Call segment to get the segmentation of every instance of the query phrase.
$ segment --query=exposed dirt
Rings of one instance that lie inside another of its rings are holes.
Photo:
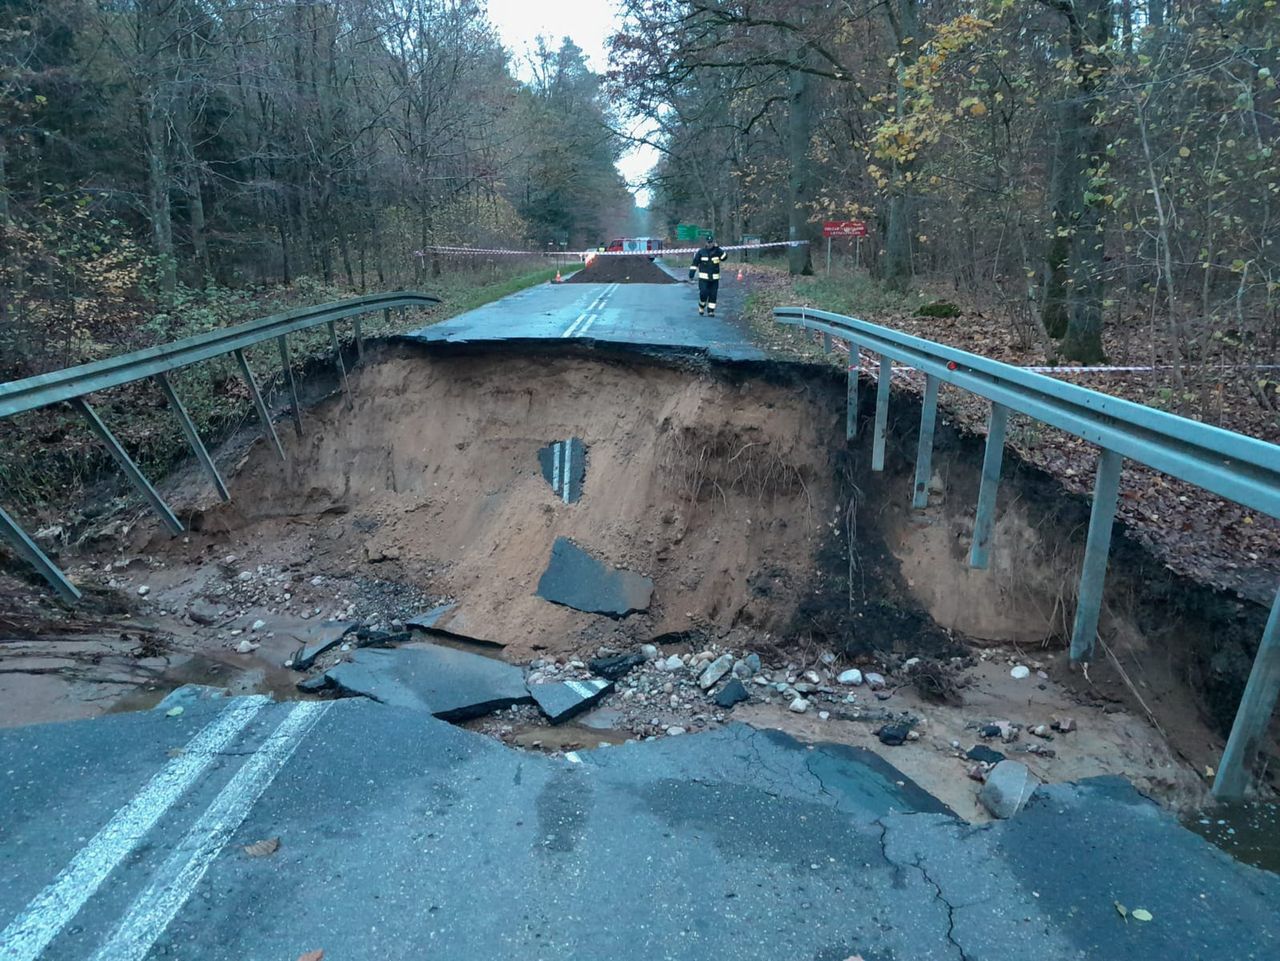
[[[651,257],[644,255],[631,256],[621,255],[600,255],[591,259],[584,268],[565,280],[566,283],[655,283],[666,284],[679,282],[653,263]]]
[[[352,409],[334,395],[306,411],[304,439],[283,428],[287,465],[263,442],[227,445],[219,456],[235,500],[221,505],[201,476],[190,469],[169,481],[165,495],[189,524],[189,534],[173,539],[141,512],[112,517],[102,538],[85,538],[84,554],[60,557],[102,616],[91,627],[29,622],[0,648],[0,725],[62,719],[150,705],[175,685],[195,681],[292,697],[296,674],[282,667],[319,619],[350,620],[387,628],[442,601],[456,602],[448,630],[501,644],[507,660],[571,662],[655,640],[664,651],[728,650],[758,652],[775,681],[815,669],[829,686],[838,666],[855,664],[889,674],[893,708],[923,717],[922,740],[883,753],[964,813],[972,814],[972,785],[952,743],[971,741],[973,724],[1001,716],[1029,728],[1066,712],[1081,717],[1080,732],[1053,758],[1031,759],[1046,780],[1124,772],[1177,806],[1195,803],[1203,793],[1202,766],[1221,746],[1204,724],[1187,681],[1171,666],[1156,692],[1149,672],[1127,686],[1101,664],[1085,679],[1068,671],[1061,649],[1079,526],[1070,513],[1047,517],[1053,495],[1035,491],[1035,477],[1006,484],[991,572],[971,573],[963,564],[977,475],[973,451],[943,428],[929,511],[907,510],[912,411],[895,412],[889,472],[869,473],[861,441],[844,447],[844,379],[813,368],[782,365],[698,366],[602,353],[428,355],[403,347],[381,347],[351,376]],[[617,620],[550,604],[535,594],[556,537],[567,536],[605,563],[652,577],[655,600],[648,611]],[[674,725],[692,730],[724,720],[690,678],[672,692],[640,690],[623,716],[631,736],[658,736]],[[866,717],[852,718],[833,700],[828,719],[792,714],[777,694],[766,692],[732,716],[818,738],[877,746]],[[566,505],[539,470],[538,449],[574,436],[587,445],[582,500]],[[547,735],[529,719],[500,720],[513,744],[566,747],[578,738],[617,741],[617,733]],[[1126,658],[1155,636],[1132,607],[1110,611],[1108,623],[1132,623],[1135,643],[1118,653]],[[998,645],[1045,675],[1012,683]],[[975,645],[994,645],[974,662]],[[1142,695],[1158,704],[1147,718]]]

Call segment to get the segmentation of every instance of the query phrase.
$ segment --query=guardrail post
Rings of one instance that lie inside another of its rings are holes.
[[[224,501],[230,501],[230,496],[224,482],[200,437],[194,424],[168,378],[166,373],[161,372],[154,377],[177,417],[188,442],[219,496]]]
[[[991,411],[984,455],[972,546],[969,560],[970,568],[987,569],[989,561],[989,550],[994,522],[1008,414],[1008,408],[998,403],[993,403]]]
[[[301,414],[296,382],[293,371],[290,352],[286,335],[280,335],[277,340],[282,366],[291,396],[291,411],[296,433],[300,440],[303,436],[303,431]]]
[[[1280,592],[1278,592],[1263,634],[1212,788],[1215,799],[1227,801],[1241,799],[1249,782],[1252,764],[1270,722],[1280,689]]]
[[[873,440],[872,471],[883,471],[884,467],[888,412],[891,390],[892,360],[884,355],[880,355],[874,433]]]
[[[330,320],[327,324],[336,364],[339,371],[347,409],[352,411],[353,405],[345,365],[342,357],[340,344],[337,334],[335,321]]]
[[[822,349],[824,354],[830,353],[832,349],[832,339],[830,334],[825,331],[821,333],[822,343]]]
[[[19,556],[38,571],[46,581],[65,602],[73,603],[81,598],[81,592],[69,581],[65,575],[40,549],[15,520],[0,506],[0,531]]]
[[[242,349],[235,349],[234,353],[249,390],[260,421],[263,427],[264,432],[270,440],[282,460],[287,460],[284,450],[274,428],[271,418],[246,357]]]
[[[1112,530],[1117,501],[1123,456],[1113,451],[1103,448],[1099,458],[1082,572],[1080,580],[1070,653],[1072,661],[1088,660],[1092,656],[1096,636],[1109,553]]]
[[[929,373],[926,377],[926,385],[922,408],[913,499],[913,507],[919,509],[926,507],[928,500],[928,487],[932,474],[931,462],[936,421],[939,381],[936,376]]]
[[[364,353],[364,342],[362,324],[362,316],[356,315],[353,321],[353,332],[356,346],[358,362],[362,362]]]
[[[846,441],[856,438],[859,395],[859,383],[860,375],[859,364],[860,360],[859,351],[856,343],[849,341],[849,362],[847,366],[846,415]]]
[[[103,443],[126,475],[173,533],[183,533],[184,527],[140,470],[136,464],[86,400],[82,397],[75,397],[68,402],[83,415],[93,431]]]

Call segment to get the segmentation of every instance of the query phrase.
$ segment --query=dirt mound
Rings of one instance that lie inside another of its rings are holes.
[[[668,284],[678,282],[644,255],[630,256],[618,256],[609,255],[596,257],[582,269],[569,278],[566,283],[651,283]]]

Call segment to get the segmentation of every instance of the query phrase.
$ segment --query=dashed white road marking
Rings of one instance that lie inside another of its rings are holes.
[[[233,832],[237,829],[313,726],[331,706],[331,702],[302,702],[295,705],[261,748],[250,757],[181,840],[147,887],[133,902],[128,912],[94,955],[92,961],[141,961],[180,910]]]
[[[599,317],[599,311],[607,300],[618,289],[619,283],[608,285],[561,334],[562,338],[581,336]]]
[[[553,491],[560,492],[561,474],[561,442],[554,442],[552,450],[552,467],[553,477],[552,481]]]
[[[7,961],[34,961],[91,897],[114,868],[136,848],[161,817],[205,771],[220,751],[233,741],[269,701],[264,695],[235,701],[190,740],[181,755],[168,762],[131,801],[117,811],[110,821],[85,845],[51,883],[0,933],[0,957]]]

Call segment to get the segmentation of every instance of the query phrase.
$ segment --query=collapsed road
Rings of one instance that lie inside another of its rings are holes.
[[[871,533],[858,533],[871,595],[848,621],[852,584],[830,598],[821,560],[848,536],[830,450],[844,419],[821,386],[774,368],[733,319],[699,320],[686,285],[609,283],[542,286],[412,335],[353,374],[351,411],[336,397],[309,410],[307,437],[288,441],[286,465],[261,443],[235,457],[232,504],[214,504],[180,475],[166,491],[191,521],[189,536],[173,540],[141,521],[68,569],[131,602],[130,622],[187,638],[161,656],[202,671],[158,670],[115,714],[0,730],[0,959],[255,958],[577,958],[1056,959],[1271,958],[1280,953],[1280,878],[1231,860],[1122,778],[1082,776],[1122,771],[1156,794],[1196,780],[1145,721],[1073,698],[1043,667],[972,656],[875,568]],[[922,666],[958,705],[916,698]],[[894,640],[888,679],[866,639]],[[567,352],[566,339],[599,347],[598,357]]]

